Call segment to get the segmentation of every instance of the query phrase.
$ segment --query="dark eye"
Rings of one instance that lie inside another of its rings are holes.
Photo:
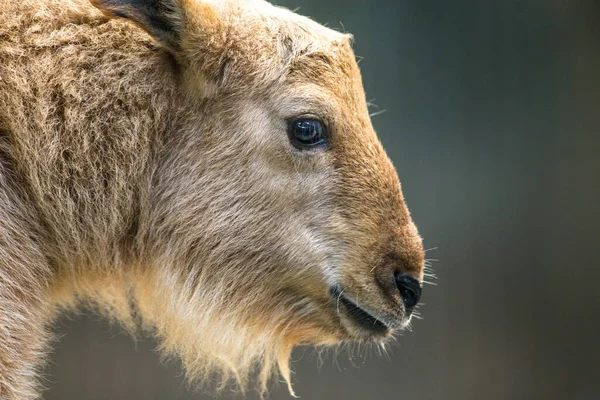
[[[322,122],[316,119],[304,118],[300,118],[291,121],[289,127],[289,136],[292,143],[299,148],[312,148],[327,145],[327,132]]]

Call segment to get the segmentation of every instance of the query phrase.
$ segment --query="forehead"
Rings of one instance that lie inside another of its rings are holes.
[[[350,35],[328,28],[309,18],[296,13],[286,8],[273,5],[263,0],[241,0],[244,10],[238,17],[247,18],[248,14],[252,14],[267,24],[279,31],[287,31],[292,32],[297,36],[305,35],[310,36],[314,39],[320,39],[327,42],[334,41],[350,37]]]
[[[352,36],[326,27],[307,17],[296,14],[286,9],[273,7],[273,17],[277,22],[281,53],[290,64],[291,72],[311,65],[318,69],[325,69],[329,71],[340,68],[345,69],[355,62],[351,44]],[[343,70],[339,72],[351,72]]]
[[[294,14],[286,10],[281,10],[279,38],[279,45],[284,67],[282,76],[285,83],[303,85],[309,83],[317,85],[322,88],[326,88],[338,95],[348,94],[357,90],[362,91],[362,83],[359,70],[352,47],[352,36],[329,29],[306,17]]]
[[[326,27],[307,17],[295,13],[285,8],[275,6],[262,0],[246,0],[244,10],[238,17],[247,22],[239,21],[247,24],[249,15],[256,25],[262,25],[262,29],[258,29],[268,36],[263,39],[269,42],[275,38],[276,48],[276,56],[283,64],[288,75],[301,77],[305,75],[311,78],[316,78],[323,75],[336,74],[352,75],[357,73],[358,69],[354,67],[356,63],[351,43],[353,36]],[[253,38],[260,40],[260,36]],[[250,27],[251,31],[257,32]]]
[[[364,95],[360,73],[352,48],[352,36],[326,27],[307,17],[294,13],[287,9],[275,6],[262,0],[238,0],[235,4],[239,7],[237,12],[229,13],[228,25],[236,32],[237,43],[234,52],[238,53],[236,57],[231,58],[232,65],[244,66],[237,75],[241,81],[237,87],[251,87],[255,89],[250,92],[260,96],[264,95],[265,88],[270,88],[276,96],[294,94],[300,97],[313,95],[339,101],[341,108],[353,113],[362,105],[360,100]],[[291,90],[280,91],[284,87]]]
[[[294,92],[300,92],[312,98],[306,100],[320,103],[321,109],[333,111],[334,109],[353,118],[362,118],[363,114],[368,115],[360,72],[348,39],[329,43],[326,47],[317,48],[311,47],[298,49],[292,53],[284,70],[282,82]]]

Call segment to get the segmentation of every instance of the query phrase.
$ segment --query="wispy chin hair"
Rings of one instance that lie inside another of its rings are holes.
[[[251,299],[242,307],[233,307],[220,289],[203,286],[195,276],[195,282],[166,268],[158,268],[152,273],[145,271],[88,276],[79,279],[74,276],[63,279],[64,284],[58,286],[53,294],[62,309],[74,311],[85,307],[106,317],[113,323],[118,323],[134,336],[151,334],[159,343],[158,349],[164,360],[180,360],[189,383],[192,387],[218,393],[224,391],[243,392],[256,389],[262,396],[266,395],[269,381],[278,374],[284,380],[291,395],[295,396],[291,382],[290,358],[293,347],[309,338],[302,336],[303,327],[293,320],[294,313],[281,311],[280,315],[258,316],[248,315],[248,310],[256,310]]]

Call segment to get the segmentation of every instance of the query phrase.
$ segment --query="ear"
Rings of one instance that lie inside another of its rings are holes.
[[[156,40],[172,52],[177,52],[180,47],[180,39],[183,22],[184,12],[180,0],[90,0],[93,5],[99,9],[105,14],[111,17],[118,17],[128,19],[148,32]]]

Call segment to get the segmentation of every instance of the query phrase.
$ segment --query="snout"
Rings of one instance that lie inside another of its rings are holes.
[[[349,331],[357,333],[362,337],[378,337],[387,336],[392,330],[405,327],[409,322],[413,310],[420,300],[422,291],[420,282],[410,274],[398,274],[390,277],[390,286],[394,288],[394,292],[380,291],[373,301],[369,301],[369,295],[359,301],[359,295],[351,293],[340,286],[330,287],[330,294],[334,300],[337,311],[346,327],[350,326]]]

